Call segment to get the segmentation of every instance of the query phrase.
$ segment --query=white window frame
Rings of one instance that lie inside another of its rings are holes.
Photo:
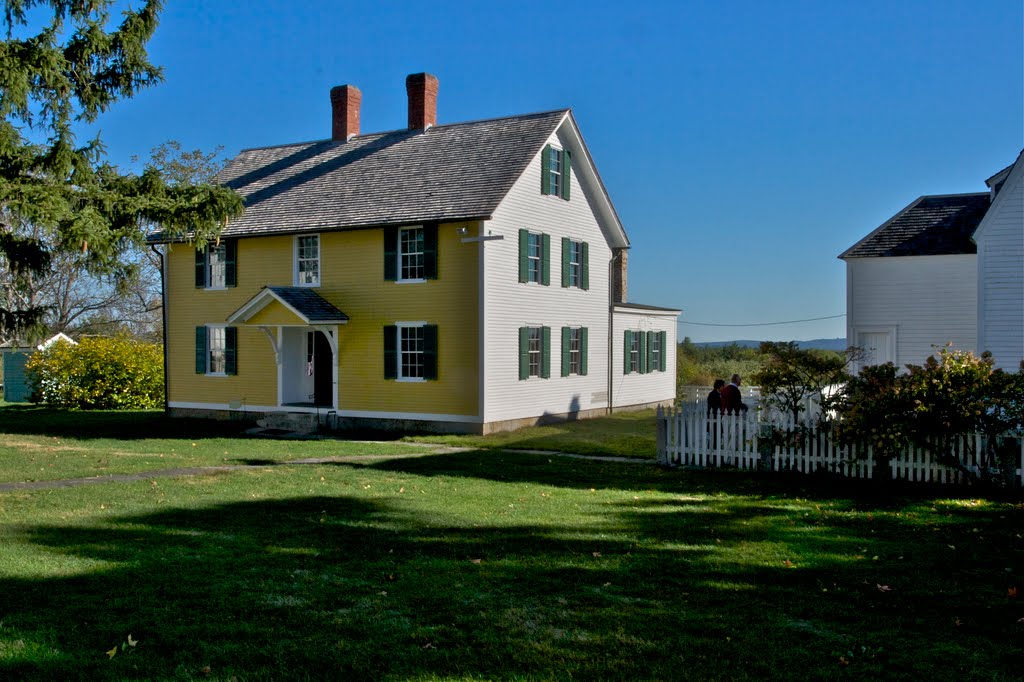
[[[543,366],[543,330],[542,326],[530,326],[528,329],[528,373],[527,378],[541,378]]]
[[[527,232],[527,283],[532,283],[541,284],[543,279],[543,233]],[[536,255],[534,255],[534,240],[536,240]]]
[[[206,326],[206,346],[205,350],[206,360],[206,375],[211,376],[227,376],[226,369],[226,332],[227,324],[211,324]],[[219,350],[221,371],[215,371],[214,353]],[[215,331],[217,339],[219,348],[215,348]]]
[[[582,288],[582,266],[583,242],[579,241],[569,240],[569,255],[568,259],[569,269],[569,287]]]
[[[548,193],[561,198],[563,175],[563,155],[562,150],[553,146],[549,148],[549,157],[546,161],[548,168],[549,180]]]
[[[426,264],[425,241],[425,228],[421,225],[400,228],[398,234],[398,243],[396,251],[397,263],[397,282],[402,283],[417,283],[426,281],[425,276],[415,277],[405,277],[404,258],[417,255],[420,257],[419,269],[421,273],[425,273]],[[404,250],[404,242],[403,238],[405,234],[414,231],[419,231],[421,251],[417,252],[406,253]]]
[[[650,345],[649,356],[651,366],[648,367],[648,371],[651,372],[660,371],[661,361],[660,332],[656,331],[649,336],[648,341]]]
[[[222,242],[217,245],[209,245],[205,251],[204,258],[205,289],[214,290],[221,290],[226,289],[226,244]]]
[[[424,382],[428,380],[421,374],[425,372],[425,349],[423,344],[424,338],[421,330],[428,324],[424,321],[416,322],[396,322],[397,333],[396,346],[396,382]],[[404,332],[411,329],[420,329],[419,344],[419,350],[407,353],[404,348]],[[406,376],[404,358],[407,354],[419,356],[419,364],[421,376]]]
[[[574,375],[581,376],[582,368],[582,327],[570,327],[569,336],[569,368],[568,373],[570,376]]]
[[[294,244],[293,273],[295,286],[306,287],[316,287],[320,285],[321,277],[321,242],[319,233],[314,235],[297,235],[294,240]],[[302,281],[301,263],[315,260],[316,266],[316,275],[315,280],[307,281]],[[316,248],[316,255],[315,259],[308,257],[303,258],[302,251],[302,242],[309,239],[315,240]]]

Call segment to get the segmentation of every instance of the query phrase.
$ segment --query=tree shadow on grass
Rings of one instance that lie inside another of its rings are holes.
[[[426,516],[413,505],[395,498],[367,499],[341,495],[224,504],[116,518],[101,526],[28,526],[8,540],[43,547],[54,556],[97,562],[92,570],[54,579],[0,579],[0,677],[15,679],[156,679],[197,677],[207,665],[214,679],[413,679],[430,677],[671,679],[679,677],[749,679],[834,676],[838,666],[833,651],[883,643],[889,653],[853,663],[852,676],[914,677],[918,659],[928,661],[963,598],[948,604],[900,579],[897,592],[880,591],[883,565],[855,554],[858,545],[878,546],[878,532],[894,545],[909,532],[898,519],[880,529],[808,526],[799,512],[737,499],[712,515],[703,499],[623,500],[607,506],[600,528],[566,524],[480,526],[436,513]],[[1009,641],[1006,632],[990,627],[943,651],[982,658],[995,674],[1016,669],[998,657]],[[920,568],[948,578],[940,557],[928,557],[920,547]],[[764,543],[763,559],[739,559],[743,543]],[[694,488],[677,483],[676,492],[696,497]],[[139,645],[119,650],[130,633]],[[119,648],[112,660],[103,652]]]

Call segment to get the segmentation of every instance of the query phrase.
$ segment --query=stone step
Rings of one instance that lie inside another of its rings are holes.
[[[298,433],[311,433],[316,431],[318,427],[318,418],[316,414],[300,412],[277,412],[268,413],[256,422],[259,427],[267,429],[276,429]]]

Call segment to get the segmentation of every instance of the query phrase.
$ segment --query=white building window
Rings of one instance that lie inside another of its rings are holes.
[[[527,257],[528,261],[527,276],[527,281],[532,282],[541,283],[542,277],[542,263],[543,253],[542,234],[529,233],[528,238],[528,250]]]
[[[320,282],[320,262],[319,235],[296,237],[295,280],[297,286],[318,286]]]
[[[401,228],[399,235],[399,271],[401,280],[423,280],[425,276],[425,235],[422,227]]]
[[[224,327],[209,326],[207,329],[207,351],[208,355],[207,370],[207,374],[226,374],[226,336]]]

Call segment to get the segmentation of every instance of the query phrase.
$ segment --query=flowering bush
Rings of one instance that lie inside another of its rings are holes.
[[[32,356],[26,366],[26,372],[33,389],[31,400],[61,407],[79,409],[143,409],[160,407],[163,403],[164,380],[163,353],[161,345],[137,341],[126,334],[110,338],[85,338],[77,345],[58,342]]]

